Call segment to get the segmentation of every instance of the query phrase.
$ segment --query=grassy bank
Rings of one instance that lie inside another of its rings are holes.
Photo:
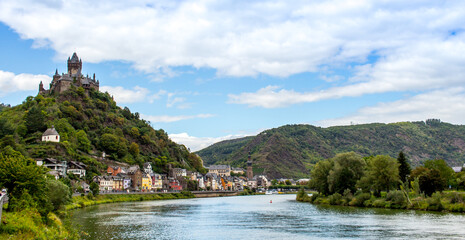
[[[78,208],[82,208],[88,206],[108,203],[123,202],[139,201],[156,200],[181,199],[192,198],[196,197],[190,192],[186,191],[183,191],[179,193],[165,193],[143,194],[111,194],[92,196],[93,195],[87,196],[77,196],[73,197],[72,202],[66,205],[66,210],[69,210]]]
[[[2,217],[2,222],[0,225],[0,239],[36,239],[40,240],[57,239],[79,239],[77,231],[73,229],[68,221],[62,221],[61,219],[67,219],[63,216],[60,218],[54,213],[50,213],[48,217],[47,223],[45,223],[37,210],[33,209],[25,209],[25,210],[13,212],[3,212]]]
[[[91,196],[77,196],[72,198],[72,202],[65,206],[65,211],[60,211],[59,216],[55,213],[49,213],[48,218],[45,222],[37,210],[33,208],[12,212],[3,211],[0,227],[0,239],[37,239],[41,240],[56,239],[79,239],[79,234],[77,230],[73,228],[67,217],[67,210],[86,207],[87,206],[109,203],[136,201],[159,200],[178,199],[195,198],[191,192],[184,191],[180,193],[154,194],[122,194],[112,195],[114,194]]]
[[[415,194],[411,192],[407,194],[399,190],[386,193],[382,193],[381,197],[376,197],[368,193],[357,192],[357,193],[353,195],[347,192],[342,195],[338,193],[328,196],[319,195],[318,193],[313,193],[310,197],[305,191],[301,190],[297,195],[296,200],[298,201],[324,205],[333,205],[348,206],[367,207],[397,209],[406,209],[432,211],[441,211],[465,213],[465,192],[436,192],[430,197],[420,194]]]

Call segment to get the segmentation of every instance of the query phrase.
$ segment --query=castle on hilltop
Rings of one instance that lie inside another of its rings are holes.
[[[58,94],[63,92],[67,90],[72,86],[78,87],[82,87],[86,90],[95,89],[93,90],[99,91],[99,81],[95,79],[95,73],[93,74],[93,78],[89,78],[89,76],[83,76],[81,72],[82,68],[82,60],[78,58],[77,54],[74,52],[71,58],[68,58],[68,72],[66,73],[59,74],[57,69],[51,83],[49,90],[45,90],[41,81],[39,85],[39,94]]]

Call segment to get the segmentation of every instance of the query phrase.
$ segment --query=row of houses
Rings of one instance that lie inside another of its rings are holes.
[[[237,191],[242,191],[244,187],[255,188],[267,188],[271,186],[271,182],[265,175],[258,175],[250,179],[240,175],[244,173],[244,170],[240,168],[232,168],[227,165],[218,165],[209,167],[209,172],[205,174],[190,171],[180,168],[171,168],[168,174],[160,174],[154,172],[150,163],[145,163],[142,169],[137,165],[126,168],[118,166],[110,166],[107,168],[106,175],[94,176],[92,180],[98,184],[100,192],[138,191],[147,192],[160,192],[190,190],[203,190],[220,191],[224,190]],[[58,178],[71,174],[81,178],[86,177],[86,165],[80,162],[70,161],[62,161],[51,158],[37,159],[37,165],[41,165],[50,169],[49,173]],[[83,184],[83,187],[87,192],[88,184]],[[287,179],[280,179],[278,180],[283,182]],[[230,174],[235,172],[236,176]],[[291,183],[295,184],[293,179]]]
[[[66,176],[67,174],[71,174],[75,175],[80,178],[85,177],[86,173],[86,169],[87,167],[84,163],[80,162],[72,161],[61,161],[56,159],[50,158],[46,158],[42,159],[36,160],[37,165],[46,167],[46,168],[50,169],[49,174],[53,175],[57,179]]]
[[[150,163],[144,163],[142,170],[136,165],[125,168],[118,166],[109,166],[107,170],[107,175],[103,176],[94,176],[93,181],[99,184],[99,188],[101,192],[131,191],[154,192],[180,191],[185,190],[202,190],[219,191],[228,190],[233,191],[242,190],[246,187],[253,188],[261,187],[266,188],[270,186],[271,182],[263,175],[256,176],[249,180],[241,176],[231,176],[230,172],[224,171],[225,167],[215,168],[211,168],[207,174],[202,174],[198,172],[193,172],[180,168],[174,168],[170,169],[168,174],[161,174],[153,172],[152,168]]]

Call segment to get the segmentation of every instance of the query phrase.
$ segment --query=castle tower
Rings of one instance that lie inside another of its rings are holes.
[[[251,156],[250,152],[249,152],[247,164],[247,176],[248,180],[252,180],[253,178],[253,174],[252,163]]]
[[[59,80],[60,78],[60,74],[59,76],[58,71],[56,68],[56,71],[53,77],[53,81],[55,82]]]
[[[41,94],[45,92],[45,89],[44,89],[42,81],[40,81],[39,88],[39,93]]]
[[[72,59],[68,58],[68,74],[80,76],[81,75],[82,65],[82,60],[78,58],[76,52],[74,52],[71,58]]]

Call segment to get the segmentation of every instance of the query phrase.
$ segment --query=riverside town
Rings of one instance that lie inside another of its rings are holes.
[[[100,1],[0,0],[0,240],[56,240],[171,239],[181,240],[230,239],[465,239],[465,13],[465,1],[346,1],[336,0],[296,1],[268,0],[246,1]]]

